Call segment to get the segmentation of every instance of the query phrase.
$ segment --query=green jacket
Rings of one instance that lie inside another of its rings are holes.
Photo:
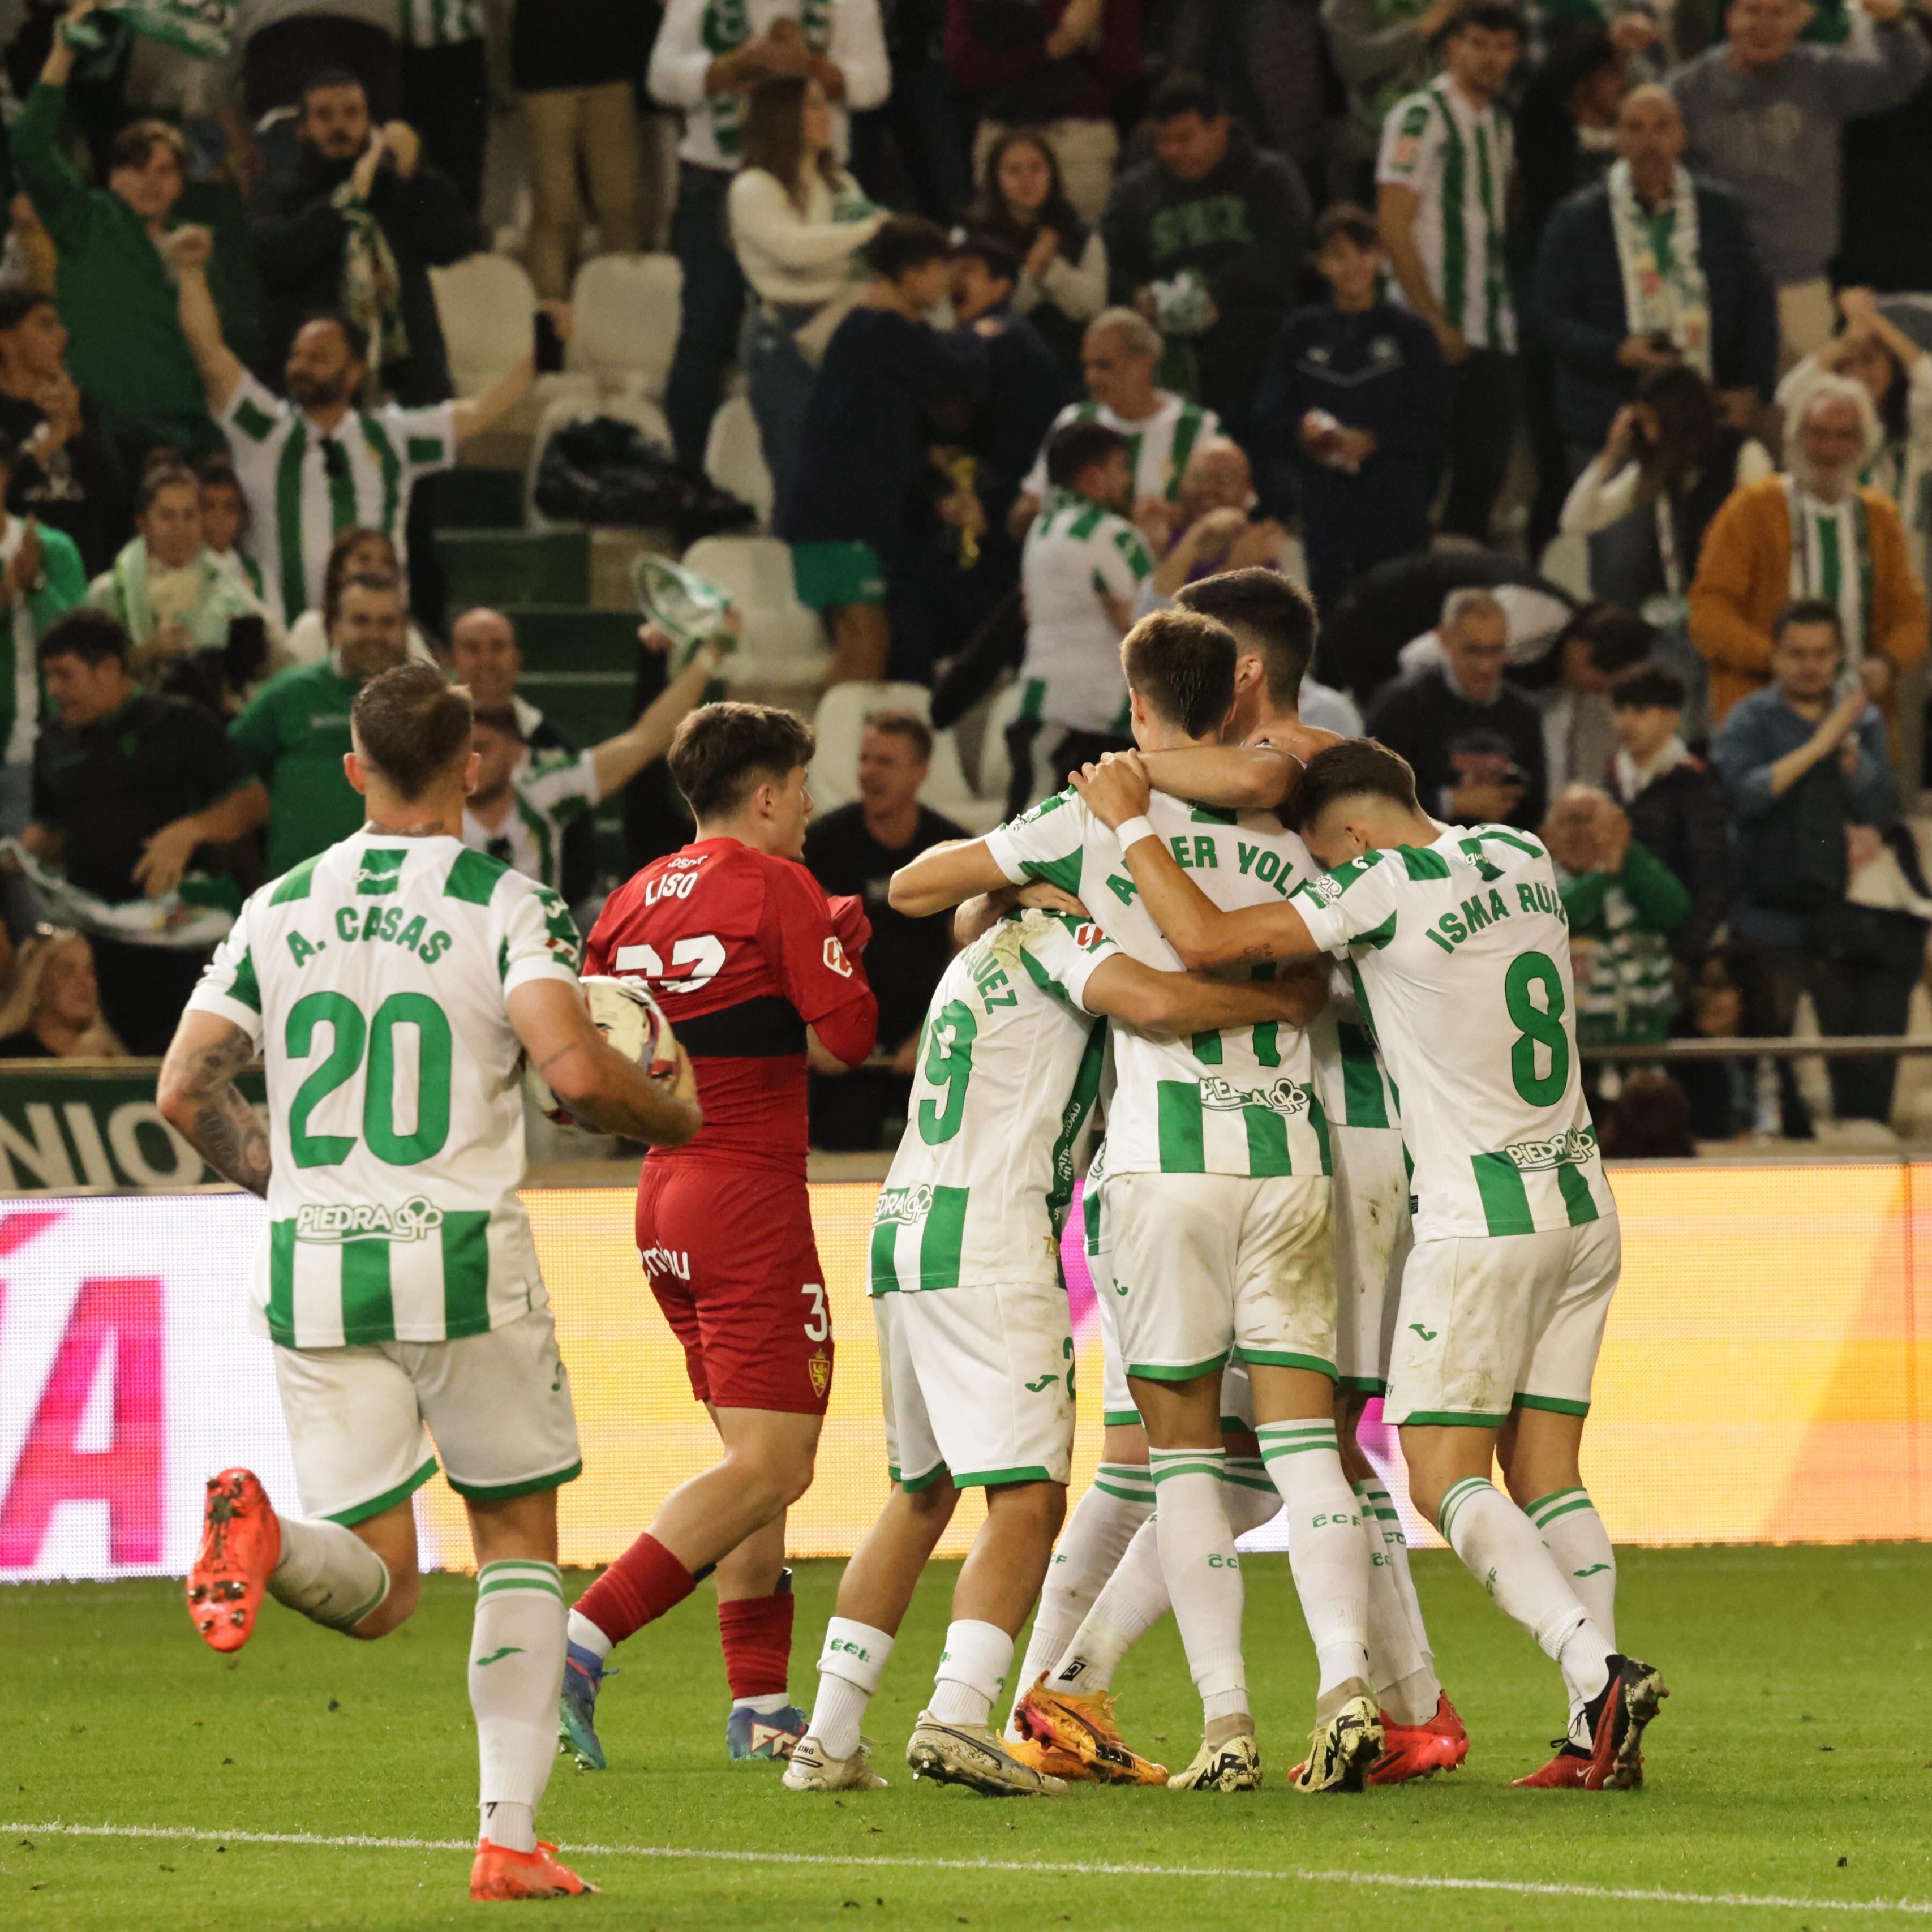
[[[1678,1005],[1666,937],[1690,912],[1690,894],[1664,862],[1632,839],[1618,874],[1597,872],[1567,877],[1559,890],[1574,939],[1594,942],[1595,949],[1589,979],[1577,986],[1577,1035],[1580,1045],[1654,1044],[1666,1037]]]
[[[74,381],[99,406],[108,434],[172,445],[198,455],[220,448],[221,441],[207,412],[203,384],[179,325],[176,288],[139,218],[110,190],[91,186],[57,147],[57,138],[64,109],[64,89],[35,85],[12,131],[11,146],[17,177],[56,245],[58,256],[58,307],[70,337],[68,361]]]

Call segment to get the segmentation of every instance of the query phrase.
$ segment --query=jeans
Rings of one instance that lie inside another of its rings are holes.
[[[1507,472],[1521,412],[1521,387],[1516,360],[1501,350],[1475,347],[1462,362],[1451,366],[1452,406],[1450,442],[1450,487],[1442,520],[1442,529],[1487,546],[1493,510]]]
[[[710,428],[736,345],[746,297],[746,286],[730,239],[724,214],[731,175],[686,162],[680,163],[677,199],[671,225],[671,250],[682,268],[682,289],[680,332],[667,382],[665,409],[680,464],[692,474],[701,473]]]
[[[792,332],[813,314],[808,305],[788,306],[775,313],[760,305],[748,315],[743,338],[748,400],[758,430],[765,462],[772,479],[774,505],[787,502],[802,442],[805,424],[816,374],[799,349]]]

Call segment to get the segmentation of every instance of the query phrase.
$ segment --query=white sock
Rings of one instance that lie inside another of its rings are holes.
[[[1016,1689],[1017,1697],[1058,1662],[1135,1536],[1154,1511],[1153,1484],[1147,1466],[1104,1462],[1097,1468],[1094,1484],[1079,1499],[1064,1529],[1048,1570]],[[1010,1738],[1019,1736],[1010,1718],[1006,1733]]]
[[[574,1608],[569,1612],[567,1626],[567,1642],[592,1650],[601,1660],[608,1658],[614,1646],[611,1640],[584,1614]]]
[[[1288,1511],[1292,1570],[1317,1658],[1321,1696],[1353,1679],[1368,1681],[1369,1562],[1356,1498],[1341,1468],[1335,1423],[1330,1419],[1263,1424],[1256,1431],[1264,1462]]]
[[[506,1559],[484,1564],[480,1570],[467,1684],[478,1734],[482,1834],[495,1844],[525,1852],[536,1849],[534,1817],[556,1756],[556,1706],[562,1685],[566,1642],[566,1621],[560,1573],[554,1564],[530,1559]]]
[[[1552,1493],[1528,1504],[1525,1511],[1558,1566],[1568,1576],[1571,1588],[1612,1648],[1616,1649],[1615,1607],[1616,1566],[1614,1549],[1591,1498],[1582,1488],[1575,1487]]]
[[[830,1620],[819,1665],[820,1682],[808,1730],[830,1758],[849,1759],[859,1748],[862,1718],[894,1647],[895,1636],[862,1622],[835,1616]]]
[[[1436,1712],[1440,1690],[1430,1660],[1420,1651],[1393,1576],[1394,1564],[1388,1546],[1388,1534],[1373,1500],[1378,1486],[1371,1481],[1353,1485],[1360,1504],[1364,1538],[1369,1550],[1368,1647],[1372,1676],[1382,1709],[1399,1724],[1426,1724]],[[1402,1536],[1399,1522],[1394,1526],[1394,1537]]]
[[[1003,1688],[1012,1660],[1015,1640],[998,1626],[982,1621],[962,1619],[950,1623],[928,1708],[931,1717],[941,1723],[982,1726],[988,1724],[993,1704]]]
[[[1224,1448],[1151,1450],[1150,1461],[1159,1500],[1155,1524],[1160,1556],[1192,1677],[1202,1699],[1206,1721],[1244,1713],[1249,1710],[1241,1641],[1244,1588],[1223,1495]]]
[[[1432,1648],[1412,1580],[1408,1547],[1400,1515],[1386,1487],[1378,1480],[1368,1489],[1364,1506],[1372,1504],[1383,1532],[1383,1549],[1390,1558],[1389,1571],[1409,1622],[1414,1644],[1420,1654],[1432,1665]]]
[[[1468,1477],[1451,1486],[1441,1503],[1438,1526],[1457,1555],[1504,1612],[1516,1618],[1562,1670],[1570,1697],[1573,1719],[1581,1705],[1599,1694],[1606,1682],[1611,1646],[1595,1625],[1526,1516],[1484,1478]]]
[[[730,1707],[734,1711],[743,1709],[760,1714],[768,1715],[788,1708],[790,1702],[789,1691],[785,1691],[734,1699]]]
[[[346,1527],[329,1521],[280,1518],[282,1553],[267,1583],[268,1592],[279,1602],[328,1628],[348,1631],[384,1602],[392,1583],[386,1567],[375,1551]]]

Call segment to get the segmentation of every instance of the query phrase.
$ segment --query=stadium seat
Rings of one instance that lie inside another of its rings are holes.
[[[757,683],[783,685],[814,684],[825,675],[829,650],[818,615],[799,602],[794,586],[789,547],[770,537],[722,536],[702,539],[690,546],[682,560],[687,568],[728,592],[744,619],[738,650],[728,667],[727,676],[734,686]]]
[[[1002,814],[1011,776],[1011,761],[1005,733],[1017,715],[1022,700],[1022,683],[1016,677],[992,699],[982,730],[975,786],[979,797],[1000,808]]]
[[[534,494],[537,473],[545,446],[553,434],[566,423],[602,415],[632,423],[648,438],[669,452],[672,441],[668,424],[659,405],[640,394],[584,394],[558,396],[543,410],[531,441],[524,481],[527,522],[532,528],[560,527],[544,518],[536,505]]]
[[[572,295],[575,326],[566,356],[568,370],[589,374],[604,392],[631,392],[661,400],[678,332],[682,272],[675,258],[668,254],[608,255],[592,258],[579,270]]]
[[[458,396],[475,396],[530,349],[533,338],[532,318],[538,301],[533,286],[521,265],[500,254],[478,253],[447,267],[433,267],[429,272],[447,350],[452,380]]]
[[[445,530],[436,532],[436,548],[447,574],[448,605],[455,611],[472,605],[542,604],[585,605],[590,599],[590,536],[584,530],[560,528],[538,532]]]
[[[865,719],[882,710],[908,710],[929,718],[931,694],[927,687],[908,682],[851,682],[833,686],[820,700],[814,720],[818,743],[809,778],[815,813],[821,814],[857,798],[856,766]],[[921,802],[974,831],[987,830],[1004,815],[995,808],[988,816],[986,802],[976,797],[968,782],[950,729],[934,732],[931,772],[921,794]]]
[[[704,470],[712,482],[755,508],[762,525],[770,527],[774,507],[773,483],[764,460],[760,434],[748,400],[741,395],[724,400],[713,418],[707,439]]]

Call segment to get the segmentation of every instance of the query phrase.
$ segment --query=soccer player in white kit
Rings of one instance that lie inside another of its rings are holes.
[[[1520,1783],[1541,1788],[1627,1789],[1642,1782],[1641,1736],[1666,1691],[1658,1671],[1616,1648],[1612,1546],[1582,1485],[1578,1457],[1595,1360],[1621,1262],[1618,1222],[1580,1079],[1566,925],[1549,854],[1534,837],[1503,826],[1445,827],[1420,812],[1407,764],[1372,741],[1352,740],[1310,760],[1294,801],[1309,849],[1329,870],[1276,905],[1225,911],[1192,884],[1148,819],[1148,775],[1132,755],[1094,768],[1077,782],[1090,808],[1115,829],[1143,902],[1186,962],[1202,968],[1304,958],[1347,946],[1360,1000],[1403,1094],[1404,1131],[1416,1160],[1416,1240],[1406,1269],[1386,1412],[1400,1427],[1414,1498],[1472,1572],[1560,1666],[1569,1696],[1569,1721],[1553,1760]],[[1488,1480],[1499,1454],[1510,1496]]]
[[[556,1490],[581,1470],[571,1396],[518,1186],[524,1170],[524,1056],[586,1125],[655,1143],[682,1143],[702,1124],[682,1054],[672,1088],[610,1048],[591,1022],[577,981],[581,942],[558,896],[460,841],[464,800],[476,776],[469,698],[430,664],[406,664],[369,681],[355,700],[347,778],[368,802],[364,828],[256,892],[214,958],[181,1022],[159,1078],[163,1114],[218,1169],[269,1203],[254,1290],[254,1327],[271,1338],[304,1517],[280,1517],[254,1474],[233,1468],[209,1480],[204,1540],[188,1587],[190,1610],[203,1639],[222,1652],[246,1643],[264,1592],[322,1625],[366,1640],[386,1636],[411,1616],[419,1596],[412,1495],[442,1465],[467,1506],[479,1577],[468,1686],[479,1736],[482,1834],[470,1879],[473,1898],[556,1898],[590,1889],[536,1839],[534,1817],[552,1766],[566,1624],[556,1538]],[[258,1052],[266,1061],[266,1132],[232,1082]]]
[[[933,1694],[907,1748],[915,1774],[995,1795],[1060,1792],[1064,1784],[1003,1743],[987,1720],[1011,1665],[1015,1636],[1031,1609],[1064,1512],[1074,1424],[1073,1346],[1059,1260],[1059,1231],[1072,1191],[1075,1149],[1099,1090],[1108,1016],[1168,1035],[1226,1025],[1292,1023],[1303,998],[1289,983],[1223,982],[1151,968],[1128,956],[1092,920],[1034,909],[1010,911],[954,958],[934,994],[922,1031],[904,1135],[874,1213],[869,1282],[878,1332],[891,1498],[847,1568],[821,1658],[820,1694],[783,1780],[794,1791],[867,1789],[884,1782],[867,1765],[859,1725],[889,1659],[911,1591],[964,1488],[984,1490],[988,1514],[959,1579]],[[1112,1768],[1131,1782],[1137,1768],[1124,1758]]]

